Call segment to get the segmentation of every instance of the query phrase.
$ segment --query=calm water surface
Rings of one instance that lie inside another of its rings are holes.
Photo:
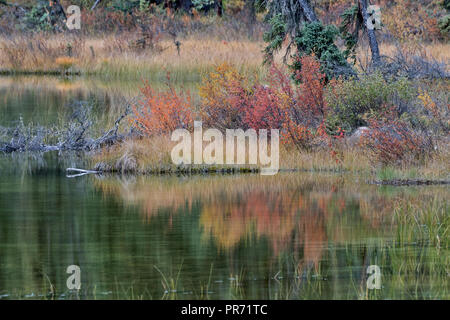
[[[0,299],[37,298],[70,299],[84,298],[109,299],[121,298],[168,299],[210,298],[215,299],[308,299],[427,298],[448,299],[448,246],[443,246],[438,250],[431,244],[419,242],[398,245],[399,227],[393,216],[396,202],[406,199],[424,206],[436,200],[448,202],[449,187],[407,187],[397,188],[370,186],[356,176],[329,174],[291,173],[268,177],[256,175],[226,176],[86,176],[67,179],[64,171],[67,166],[82,166],[83,160],[75,154],[61,160],[50,154],[43,156],[0,156]],[[113,101],[109,92],[98,89],[93,92],[82,89],[66,92],[51,85],[50,89],[28,87],[12,92],[6,85],[0,91],[0,125],[8,125],[19,114],[36,122],[50,123],[56,119],[64,103],[74,97],[82,98],[91,95],[102,101]],[[68,290],[66,268],[70,265],[80,265],[82,286],[79,292]],[[380,265],[382,276],[382,290],[367,290],[367,271],[369,265]],[[404,275],[401,271],[408,268],[409,261],[419,261],[422,272]]]

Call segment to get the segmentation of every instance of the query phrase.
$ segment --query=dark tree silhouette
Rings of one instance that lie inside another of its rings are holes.
[[[266,0],[262,2],[269,9],[269,17],[273,17],[280,16],[284,23],[284,36],[290,36],[292,44],[296,35],[298,35],[301,28],[304,23],[320,22],[316,14],[313,6],[311,0],[286,0],[270,1]],[[377,38],[376,37],[375,30],[367,28],[368,15],[367,10],[369,4],[368,0],[355,0],[356,4],[350,9],[354,9],[353,14],[347,16],[348,19],[355,19],[352,21],[347,21],[346,29],[345,31],[353,36],[352,41],[355,46],[360,28],[367,33],[369,40],[370,47],[372,55],[372,63],[377,64],[380,62],[380,56]],[[357,25],[358,30],[351,32],[349,31],[351,25]],[[356,19],[362,19],[362,21],[356,23]]]

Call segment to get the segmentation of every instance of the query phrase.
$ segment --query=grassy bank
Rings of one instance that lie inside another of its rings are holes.
[[[294,148],[280,146],[280,171],[334,172],[356,173],[368,179],[390,180],[395,179],[450,179],[450,165],[448,161],[450,150],[448,144],[442,144],[440,152],[433,157],[426,157],[421,163],[383,166],[373,163],[366,150],[356,147],[352,147],[344,142],[341,147],[342,160],[338,161],[330,155],[329,150],[321,149],[310,151],[304,151]],[[143,174],[178,173],[237,172],[259,172],[260,167],[256,165],[233,166],[221,165],[214,166],[200,165],[190,165],[178,166],[173,164],[170,154],[175,143],[170,141],[170,137],[153,137],[155,138],[131,139],[120,144],[103,150],[92,155],[89,160],[91,168],[107,172]]]

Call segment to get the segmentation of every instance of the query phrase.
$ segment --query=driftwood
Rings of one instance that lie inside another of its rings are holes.
[[[99,137],[95,138],[87,137],[87,133],[93,124],[90,118],[90,108],[85,102],[78,102],[78,105],[64,129],[37,127],[26,127],[21,119],[15,128],[4,128],[0,127],[0,152],[6,153],[21,152],[29,151],[34,152],[64,151],[89,151],[101,148],[102,146],[114,144],[124,139],[127,136],[118,132],[120,123],[130,112],[130,105],[129,103],[124,111],[116,120],[113,127]],[[6,137],[9,141],[3,142],[1,137]],[[58,140],[51,144],[46,141],[50,140]]]

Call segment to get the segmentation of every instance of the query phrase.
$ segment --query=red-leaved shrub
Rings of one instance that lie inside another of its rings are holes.
[[[369,150],[371,159],[376,163],[384,165],[388,165],[404,163],[413,163],[422,159],[433,151],[433,144],[431,138],[424,134],[413,130],[408,125],[397,118],[398,119],[380,120],[369,120],[370,129],[365,131],[361,138],[361,144]]]
[[[247,105],[244,111],[244,123],[247,127],[255,129],[282,129],[288,117],[288,111],[295,103],[294,96],[294,92],[289,78],[285,72],[273,65],[270,69],[269,75],[267,81],[269,85],[265,85],[258,82],[254,86],[252,95],[247,98]]]
[[[190,129],[193,125],[193,109],[192,100],[189,92],[177,92],[169,82],[167,90],[162,92],[155,91],[151,86],[147,80],[141,90],[143,97],[137,104],[132,106],[133,114],[131,120],[134,127],[138,129],[146,135],[163,134],[168,134],[176,129],[183,128]]]
[[[298,147],[304,149],[310,149],[316,140],[330,139],[324,129],[324,121],[326,116],[327,106],[324,96],[325,80],[325,74],[320,71],[320,62],[316,59],[314,55],[300,57],[300,62],[302,66],[301,71],[297,71],[296,78],[301,81],[299,86],[296,90],[294,98],[295,102],[294,106],[288,112],[288,118],[284,126],[286,136]]]

